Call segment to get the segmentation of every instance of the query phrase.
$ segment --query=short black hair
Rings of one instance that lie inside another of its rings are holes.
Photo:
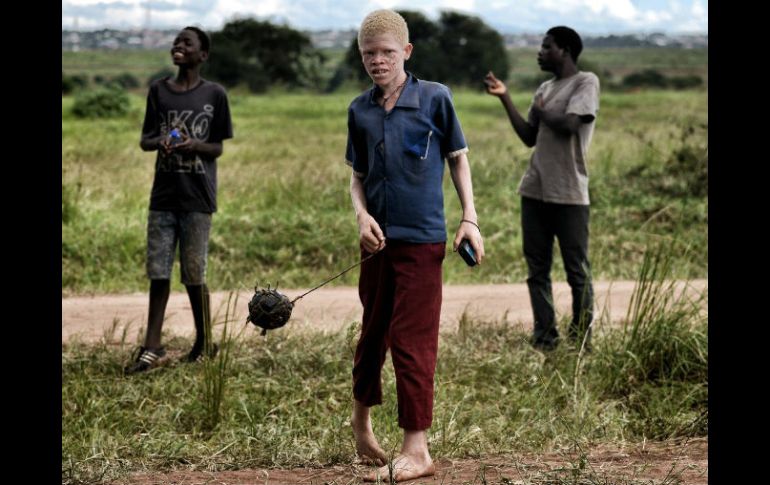
[[[210,52],[210,44],[211,44],[209,35],[201,29],[197,27],[193,26],[188,26],[181,30],[187,30],[195,32],[199,39],[201,46],[201,50],[206,52]]]
[[[577,62],[578,57],[582,51],[583,47],[582,40],[576,31],[566,26],[557,26],[548,30],[546,34],[551,36],[557,45],[561,48],[567,48],[574,62]]]

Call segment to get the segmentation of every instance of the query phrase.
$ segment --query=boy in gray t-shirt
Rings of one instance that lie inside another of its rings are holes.
[[[576,64],[583,45],[579,35],[571,28],[560,26],[549,30],[543,40],[537,59],[542,71],[552,72],[555,77],[543,83],[536,92],[526,121],[513,106],[505,85],[490,72],[485,79],[488,93],[500,98],[516,133],[527,146],[535,147],[529,166],[520,183],[519,193],[522,197],[522,222],[523,248],[529,271],[528,284],[534,316],[533,346],[545,350],[555,349],[559,338],[555,323],[550,274],[552,263],[554,236],[558,239],[573,300],[573,317],[568,334],[571,341],[590,347],[590,326],[593,316],[593,294],[588,257],[589,207],[587,156],[599,103],[599,82],[596,74],[579,71]]]

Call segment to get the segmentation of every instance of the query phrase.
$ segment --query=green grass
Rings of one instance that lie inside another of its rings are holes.
[[[250,327],[225,352],[202,366],[177,363],[126,379],[120,374],[133,344],[113,334],[97,345],[70,343],[62,347],[62,483],[73,484],[112,479],[137,471],[164,471],[176,469],[225,470],[259,467],[323,466],[352,463],[355,448],[349,424],[352,402],[350,372],[360,324],[351,321],[347,329],[336,333],[293,332],[289,326],[262,338]],[[533,350],[521,330],[503,324],[462,319],[456,332],[441,334],[436,374],[434,418],[428,437],[433,458],[475,458],[498,454],[587,448],[600,443],[627,443],[706,435],[708,422],[708,351],[707,320],[696,301],[670,287],[671,259],[661,246],[645,255],[625,327],[610,329],[606,321],[597,322],[593,353],[583,354],[563,345],[549,355]],[[373,427],[385,451],[399,448],[403,432],[398,428],[393,370],[389,358],[383,371],[383,405],[373,410]],[[167,348],[184,352],[191,342],[178,338],[166,341]],[[209,399],[213,388],[217,389],[216,421],[212,423]],[[221,329],[227,310],[214,317],[215,328]],[[232,335],[242,332],[241,323],[230,322]],[[605,483],[584,481],[567,483]]]
[[[358,259],[357,230],[348,193],[349,169],[345,164],[346,109],[355,92],[328,95],[280,94],[261,96],[231,95],[235,139],[226,141],[223,155],[219,160],[219,212],[214,216],[209,255],[209,282],[213,290],[251,288],[256,284],[279,283],[283,287],[312,286],[354,263]],[[706,277],[708,272],[707,195],[688,192],[688,175],[679,170],[678,154],[686,153],[694,171],[705,167],[707,156],[708,93],[701,91],[654,91],[629,94],[604,92],[590,153],[592,214],[590,251],[595,279],[633,278],[646,246],[663,238],[675,252],[674,277]],[[132,95],[130,114],[118,119],[84,120],[71,116],[72,97],[62,97],[62,283],[65,294],[145,291],[144,261],[147,209],[154,168],[154,153],[141,152],[138,145],[144,109],[144,96]],[[471,271],[450,250],[444,268],[447,283],[510,283],[523,281],[527,274],[520,241],[520,199],[515,193],[531,153],[514,135],[497,98],[461,89],[455,93],[455,105],[469,144],[476,205],[488,255],[484,265]],[[460,218],[459,204],[448,173],[445,177],[445,203],[450,239]],[[513,93],[514,104],[526,111],[531,93]],[[331,284],[356,284],[355,270]],[[555,253],[555,278],[564,278],[559,253]],[[670,180],[677,192],[661,187],[657,180]],[[173,289],[181,289],[175,275]]]

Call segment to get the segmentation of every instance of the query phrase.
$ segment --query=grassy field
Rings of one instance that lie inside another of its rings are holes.
[[[240,322],[230,322],[229,338],[222,338],[219,356],[200,365],[182,364],[173,359],[167,366],[136,377],[124,378],[121,371],[134,344],[115,332],[98,345],[67,344],[62,347],[62,484],[101,483],[136,472],[179,470],[219,471],[261,467],[280,468],[351,464],[355,448],[348,423],[351,413],[350,369],[360,323],[352,322],[346,330],[332,334],[291,332],[287,327],[260,338],[252,328],[241,334]],[[458,331],[441,335],[436,377],[434,420],[428,435],[433,458],[476,458],[499,454],[538,453],[567,448],[582,450],[608,443],[617,445],[706,435],[708,426],[708,343],[706,318],[700,311],[701,301],[682,298],[673,291],[669,251],[649,252],[640,268],[632,306],[624,327],[610,330],[606,322],[598,322],[593,352],[585,355],[564,345],[548,355],[531,349],[523,332],[496,322],[461,320]],[[400,445],[401,432],[396,425],[397,407],[392,366],[388,358],[383,374],[383,405],[373,411],[373,425],[382,446],[389,452]],[[536,483],[568,484],[649,483],[593,479],[584,455],[564,477]],[[177,338],[166,341],[168,349],[187,349],[191,342]],[[217,335],[228,319],[224,311],[215,317]],[[662,483],[679,483],[675,474]]]
[[[346,108],[356,92],[326,94],[231,95],[235,138],[226,142],[223,156],[219,160],[219,208],[212,227],[208,275],[213,290],[253,288],[254,284],[280,283],[282,287],[311,286],[358,260],[357,231],[348,194],[349,168],[343,163],[346,138]],[[665,239],[675,256],[675,277],[706,277],[708,272],[708,222],[707,175],[708,95],[706,91],[653,91],[630,93],[603,93],[590,158],[592,213],[590,251],[595,279],[632,278],[648,244]],[[62,97],[62,277],[64,294],[145,291],[147,283],[144,274],[145,228],[155,154],[140,151],[138,144],[144,109],[144,95],[132,95],[130,114],[118,119],[82,120],[71,115],[72,97]],[[472,271],[450,253],[445,264],[446,283],[507,283],[524,281],[526,270],[520,242],[520,201],[515,191],[532,152],[516,138],[497,99],[477,92],[456,90],[455,104],[469,144],[476,204],[488,254],[483,266]],[[446,216],[451,237],[460,217],[458,201],[448,174],[445,178]],[[514,103],[526,111],[531,92],[513,93]],[[355,270],[332,284],[354,284]],[[563,278],[558,252],[554,277]],[[174,275],[175,290],[181,288]]]

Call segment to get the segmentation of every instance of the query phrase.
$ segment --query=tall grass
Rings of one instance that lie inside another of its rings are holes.
[[[221,321],[213,322],[205,322],[204,326],[205,332],[205,340],[203,364],[203,377],[201,381],[201,391],[204,409],[202,424],[202,429],[208,432],[212,432],[220,422],[223,412],[222,408],[225,396],[226,387],[229,376],[228,372],[233,348],[237,344],[238,339],[245,329],[245,324],[236,336],[233,324],[237,322],[234,317],[238,302],[237,294],[230,293],[225,304],[224,317]],[[218,346],[218,352],[214,355],[215,349],[214,336],[211,327],[221,325],[220,340]],[[204,298],[204,305],[208,305],[208,299]],[[204,311],[204,315],[210,314],[208,311]]]
[[[606,397],[623,399],[634,415],[630,428],[635,431],[644,430],[645,436],[653,438],[684,436],[707,432],[708,416],[707,408],[708,386],[708,338],[704,312],[707,302],[707,289],[695,295],[685,290],[688,283],[681,284],[672,279],[670,249],[663,243],[651,248],[645,255],[623,330],[604,339],[601,351],[597,353],[595,367],[602,380],[602,391]]]

